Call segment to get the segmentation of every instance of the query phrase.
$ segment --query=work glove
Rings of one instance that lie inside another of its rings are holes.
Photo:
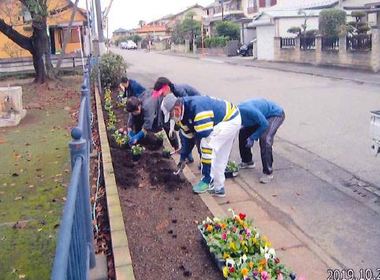
[[[170,119],[170,129],[168,134],[170,139],[172,139],[174,137],[175,129],[175,121],[172,119]]]
[[[136,134],[132,137],[130,138],[129,143],[130,146],[134,145],[139,141],[145,136],[144,131],[141,130],[141,131]]]
[[[248,148],[252,148],[254,144],[254,140],[253,140],[250,138],[249,137],[246,141],[246,143],[245,147]]]
[[[129,130],[128,132],[128,136],[130,140],[132,138],[136,135],[135,132],[133,130]]]

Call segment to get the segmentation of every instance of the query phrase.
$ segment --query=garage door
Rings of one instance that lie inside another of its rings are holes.
[[[274,43],[275,29],[273,25],[268,25],[270,26],[258,26],[257,29],[257,55],[259,60],[274,60]]]

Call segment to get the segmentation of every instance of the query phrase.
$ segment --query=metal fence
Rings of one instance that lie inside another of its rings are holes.
[[[325,51],[339,51],[339,37],[322,37],[322,50]]]
[[[316,39],[316,38],[312,36],[301,36],[300,39],[300,49],[303,50],[315,50],[316,48],[316,43],[315,45]]]
[[[83,84],[81,88],[81,100],[79,114],[78,126],[71,130],[72,140],[69,144],[72,171],[70,183],[68,190],[67,198],[61,220],[51,280],[82,279],[88,279],[89,275],[89,268],[95,267],[95,257],[93,243],[93,229],[91,215],[89,174],[90,156],[92,139],[91,124],[90,83],[90,63],[88,63],[84,71]]]
[[[293,38],[281,37],[281,44],[280,46],[282,49],[287,48],[295,48],[296,42],[296,38]]]
[[[362,35],[347,36],[346,39],[346,49],[352,51],[371,51],[372,47],[372,36],[370,33],[369,35],[365,34],[360,34]]]

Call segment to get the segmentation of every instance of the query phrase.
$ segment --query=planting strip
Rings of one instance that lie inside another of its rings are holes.
[[[127,234],[126,234],[118,192],[113,168],[108,139],[103,115],[101,101],[99,93],[97,89],[95,89],[95,94],[100,142],[102,154],[103,170],[106,190],[107,204],[109,219],[113,253],[116,279],[119,280],[133,280],[135,279],[133,270],[132,261],[128,244]]]

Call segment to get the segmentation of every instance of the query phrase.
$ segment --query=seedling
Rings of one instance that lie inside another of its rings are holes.
[[[164,148],[162,152],[163,157],[166,158],[170,158],[171,157],[171,153],[170,149]]]
[[[238,174],[239,170],[239,166],[236,162],[232,161],[229,161],[226,167],[225,172],[225,177],[228,178],[236,177]]]
[[[118,130],[116,130],[112,135],[115,140],[116,144],[121,147],[127,145],[129,141],[129,136],[123,133]]]
[[[135,145],[131,147],[132,153],[132,157],[134,161],[138,161],[141,157],[141,156],[143,153],[145,149],[145,148],[138,144],[136,145]]]

